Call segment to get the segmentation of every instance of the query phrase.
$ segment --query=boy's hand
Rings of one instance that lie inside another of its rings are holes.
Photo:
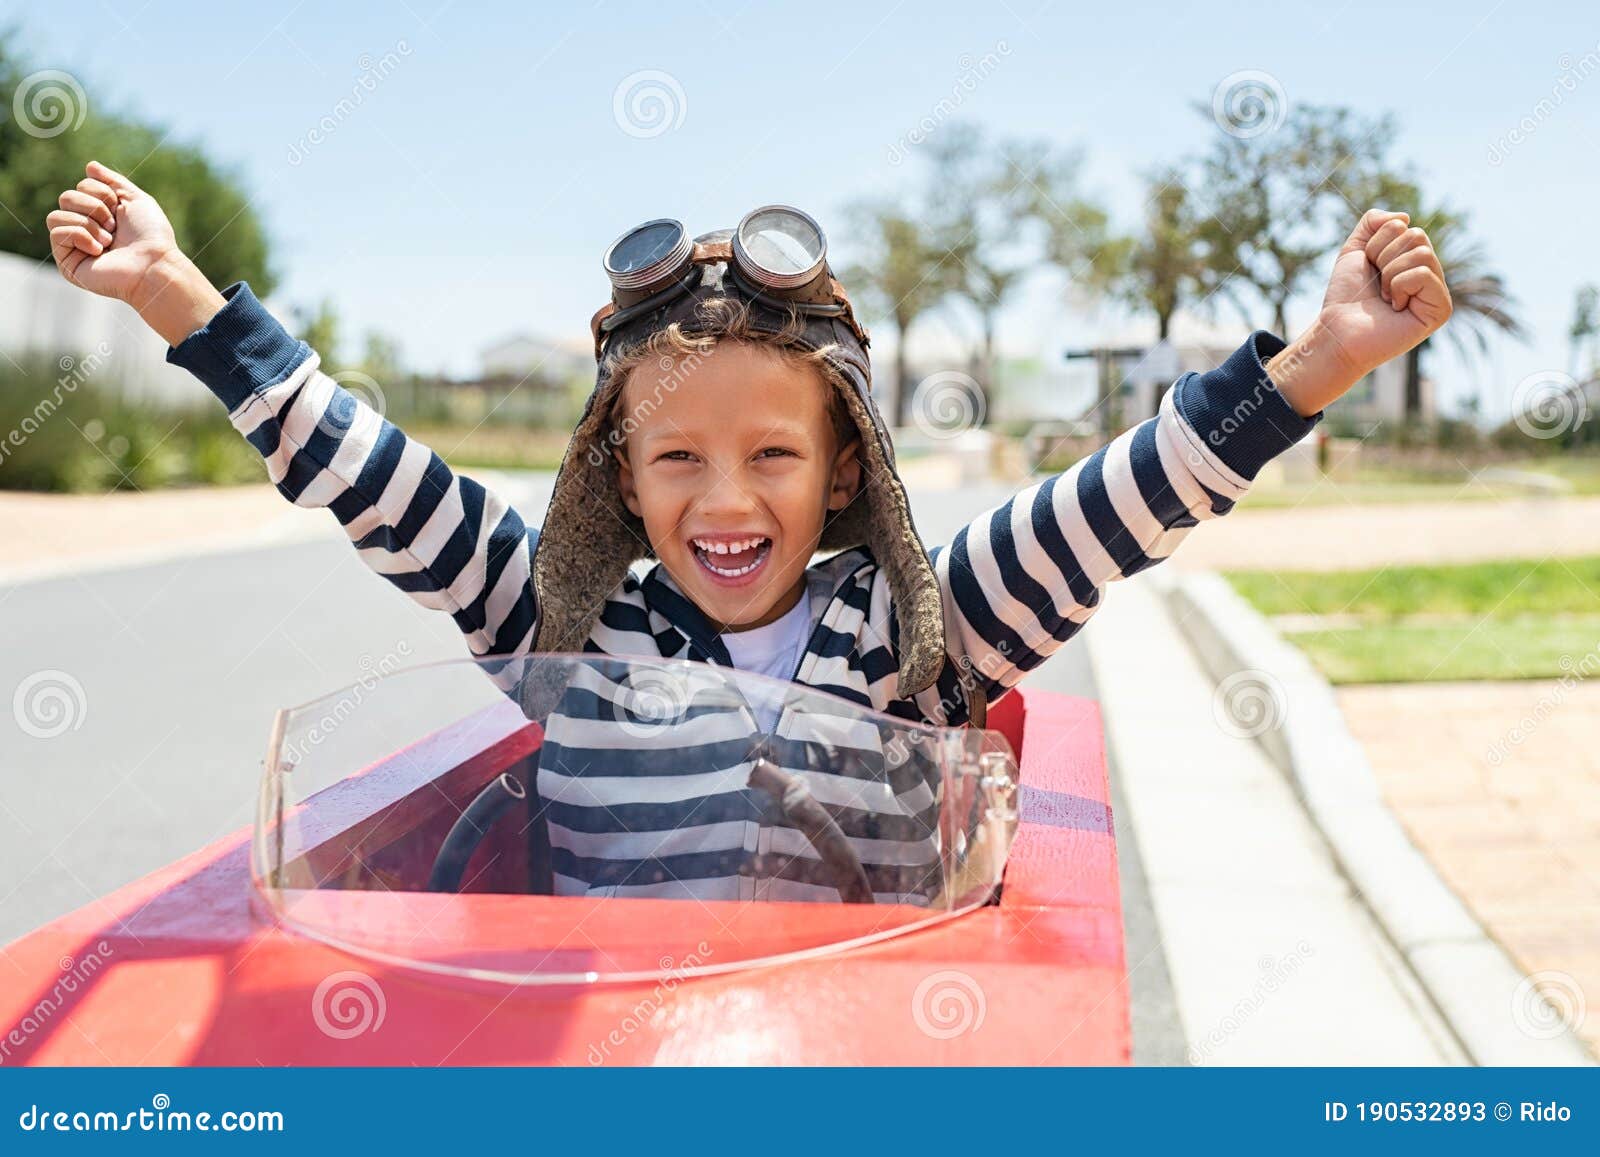
[[[60,208],[47,215],[52,252],[60,272],[72,283],[97,294],[131,303],[152,267],[180,255],[172,227],[157,202],[126,177],[94,160],[86,165],[86,178],[59,196]]]
[[[69,281],[93,293],[129,303],[172,346],[205,324],[226,302],[178,247],[171,225],[157,202],[129,179],[95,160],[87,163],[85,179],[59,196],[60,208],[47,215],[52,254],[60,272]]]
[[[1445,324],[1453,309],[1443,270],[1424,229],[1409,226],[1408,214],[1372,209],[1365,214],[1338,253],[1322,308],[1314,324],[1286,349],[1269,360],[1269,375],[1285,398],[1305,417],[1316,413],[1348,391],[1364,374],[1413,348]]]

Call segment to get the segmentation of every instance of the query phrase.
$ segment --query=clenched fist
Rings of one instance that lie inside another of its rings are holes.
[[[52,254],[60,272],[69,281],[93,293],[123,301],[134,307],[148,323],[173,346],[200,327],[226,302],[178,247],[171,224],[157,202],[127,177],[94,160],[87,163],[85,179],[59,196],[59,208],[47,215]]]
[[[1424,229],[1409,225],[1408,215],[1374,209],[1367,211],[1338,254],[1323,305],[1321,322],[1363,373],[1410,350],[1446,323],[1453,309],[1441,264]]]
[[[1309,416],[1344,394],[1364,375],[1415,347],[1449,320],[1453,307],[1442,267],[1425,230],[1410,225],[1407,213],[1368,209],[1338,252],[1322,308],[1313,326],[1269,362],[1269,373],[1280,391],[1300,413]]]
[[[179,253],[172,227],[157,202],[126,177],[94,160],[86,166],[86,178],[59,196],[60,208],[47,215],[53,257],[63,275],[71,282],[96,294],[132,302],[150,269]]]

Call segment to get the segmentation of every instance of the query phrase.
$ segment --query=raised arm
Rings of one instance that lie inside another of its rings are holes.
[[[1284,343],[1265,331],[1257,331],[1216,370],[1183,375],[1164,395],[1157,415],[1130,429],[1062,473],[1046,479],[978,517],[931,554],[942,590],[951,654],[968,659],[992,698],[1016,683],[1075,634],[1098,609],[1105,586],[1165,560],[1196,524],[1227,514],[1246,491],[1262,465],[1310,431],[1323,416],[1301,417],[1274,388],[1261,362],[1284,350]]]
[[[227,408],[231,422],[264,458],[270,480],[296,506],[328,508],[337,517],[366,564],[421,605],[450,612],[475,655],[518,655],[531,646],[537,612],[531,579],[531,552],[537,536],[507,504],[472,479],[454,474],[440,458],[321,372],[315,351],[286,332],[242,281],[219,293],[178,248],[169,225],[156,202],[115,171],[91,163],[85,182],[61,196],[62,209],[49,217],[55,259],[65,278],[91,291],[127,301],[169,344],[168,360],[195,374]]]
[[[1217,369],[1181,376],[1163,398],[1158,413],[1075,465],[975,519],[946,547],[932,552],[942,590],[950,654],[980,676],[991,698],[1013,685],[1074,635],[1098,608],[1105,586],[1166,559],[1195,525],[1231,512],[1265,463],[1299,440],[1322,419],[1322,410],[1378,365],[1409,350],[1444,324],[1453,309],[1441,268],[1424,231],[1409,226],[1405,214],[1372,210],[1363,216],[1335,259],[1327,294],[1316,321],[1290,346],[1266,331],[1257,331]],[[950,679],[918,696],[918,704],[930,718],[945,718]]]

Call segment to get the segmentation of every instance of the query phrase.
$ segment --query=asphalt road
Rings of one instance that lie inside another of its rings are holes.
[[[422,610],[365,569],[326,513],[307,512],[305,518],[326,520],[327,537],[295,545],[176,558],[133,568],[63,576],[0,588],[0,687],[15,691],[27,680],[68,715],[34,718],[35,730],[61,730],[48,738],[27,734],[6,717],[0,736],[0,944],[252,821],[256,787],[273,712],[351,684],[372,668],[461,657],[467,653],[451,620]],[[1157,953],[1134,976],[1135,1060],[1147,1063],[1183,1063],[1183,1043],[1165,963]],[[1112,767],[1129,958],[1142,960],[1159,941],[1134,835],[1126,824]],[[919,527],[928,543],[945,542],[959,525],[1008,495],[998,486],[912,494]],[[1029,678],[1030,685],[1098,698],[1085,649],[1075,641]],[[524,511],[542,511],[548,499],[547,475],[513,479],[509,496]]]

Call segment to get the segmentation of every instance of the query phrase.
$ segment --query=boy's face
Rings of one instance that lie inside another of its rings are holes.
[[[625,506],[643,520],[650,544],[676,582],[719,629],[741,629],[770,624],[794,606],[804,588],[804,572],[819,543],[825,514],[848,504],[860,481],[855,441],[837,446],[828,409],[828,385],[815,371],[796,371],[767,347],[724,340],[708,354],[683,356],[670,365],[648,363],[634,370],[625,388],[621,413],[627,424],[627,444],[618,452],[619,482]]]

